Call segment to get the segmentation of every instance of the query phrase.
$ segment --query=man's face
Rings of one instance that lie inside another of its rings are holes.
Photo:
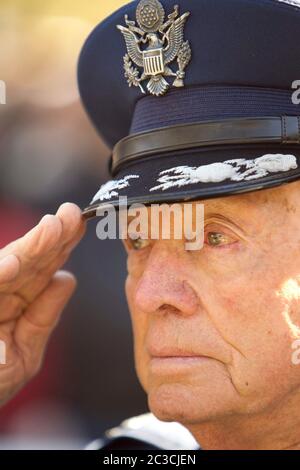
[[[292,342],[300,336],[300,231],[299,203],[300,199],[300,188],[298,182],[276,188],[247,194],[201,201],[205,206],[204,248],[191,252],[185,249],[185,240],[163,239],[134,242],[130,240],[125,241],[128,258],[128,277],[126,283],[126,291],[133,327],[136,371],[140,382],[147,395],[150,410],[161,420],[193,424],[239,415],[259,413],[271,409],[296,390],[300,384],[300,367],[292,363]]]

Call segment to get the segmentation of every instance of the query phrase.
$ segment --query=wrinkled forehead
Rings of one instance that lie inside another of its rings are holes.
[[[269,189],[230,196],[211,199],[199,200],[191,202],[159,205],[141,206],[126,211],[126,222],[123,229],[129,234],[134,234],[138,232],[147,238],[155,226],[161,235],[165,230],[169,230],[172,238],[177,230],[182,234],[204,232],[205,227],[217,224],[216,229],[224,226],[234,230],[242,236],[259,237],[276,230],[279,236],[281,229],[285,236],[289,233],[289,227],[294,228],[300,221],[298,211],[300,199],[300,181]]]
[[[140,205],[134,205],[130,207],[124,212],[124,226],[129,232],[137,230],[148,232],[149,227],[157,227],[160,231],[169,227],[172,232],[179,226],[185,231],[189,229],[199,231],[207,222],[212,221],[226,223],[236,227],[244,231],[256,231],[258,227],[265,223],[265,220],[275,217],[281,196],[278,192],[262,191],[249,196],[249,193],[234,196],[185,202],[158,204],[152,204],[148,206]]]
[[[127,210],[127,216],[130,221],[134,216],[136,211],[144,209],[150,215],[153,207],[166,208],[166,211],[169,211],[181,208],[182,210],[186,207],[190,207],[194,212],[197,206],[202,206],[207,214],[214,212],[221,214],[229,214],[239,216],[243,215],[245,216],[249,215],[249,211],[257,214],[267,208],[279,209],[279,205],[284,205],[288,203],[288,199],[293,199],[294,192],[293,189],[297,186],[300,203],[300,183],[296,182],[274,188],[238,194],[224,197],[220,197],[208,199],[200,199],[192,201],[158,204],[152,204],[144,206],[136,204]]]

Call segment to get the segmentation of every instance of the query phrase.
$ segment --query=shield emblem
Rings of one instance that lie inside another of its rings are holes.
[[[164,49],[160,48],[159,49],[155,49],[143,51],[143,55],[144,71],[145,75],[149,76],[153,76],[163,74],[164,72],[164,67],[163,50]]]

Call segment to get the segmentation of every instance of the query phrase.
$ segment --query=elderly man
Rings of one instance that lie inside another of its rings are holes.
[[[147,220],[152,224],[151,203],[176,202],[182,207],[204,204],[204,244],[199,250],[187,250],[184,237],[175,237],[173,222],[169,237],[133,236],[123,240],[128,256],[127,296],[133,328],[135,365],[138,378],[147,395],[152,418],[131,427],[126,423],[107,434],[94,448],[172,448],[177,438],[183,448],[224,449],[300,449],[300,373],[297,341],[300,337],[300,169],[300,111],[293,99],[293,83],[300,75],[300,56],[295,44],[300,34],[300,11],[296,1],[261,0],[184,0],[174,8],[173,1],[143,0],[129,3],[97,27],[86,42],[79,63],[79,83],[82,100],[96,128],[113,150],[110,166],[112,179],[100,188],[90,205],[83,212],[85,220],[119,205],[121,196],[126,196],[128,205],[133,203],[146,204]],[[0,367],[0,402],[4,403],[39,369],[47,340],[75,286],[74,278],[60,269],[84,233],[85,223],[78,208],[67,203],[54,215],[45,217],[33,231],[2,250],[0,267],[1,317],[0,337],[6,344],[7,364]]]

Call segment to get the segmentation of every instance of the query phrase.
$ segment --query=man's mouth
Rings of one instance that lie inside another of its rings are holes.
[[[186,368],[195,366],[209,361],[213,358],[211,358],[202,354],[184,350],[176,348],[163,348],[157,349],[153,347],[149,347],[148,351],[150,355],[150,366],[153,371],[158,371],[162,372],[166,371],[169,372],[172,370],[177,371],[182,368]]]
[[[178,348],[170,347],[162,347],[156,348],[155,346],[151,346],[147,348],[151,358],[190,358],[203,357],[203,354],[189,351]]]
[[[209,364],[212,360],[206,356],[162,356],[158,357],[152,356],[150,361],[149,366],[151,373],[162,375],[179,374],[188,372],[192,372],[197,367],[205,366],[205,364]]]

